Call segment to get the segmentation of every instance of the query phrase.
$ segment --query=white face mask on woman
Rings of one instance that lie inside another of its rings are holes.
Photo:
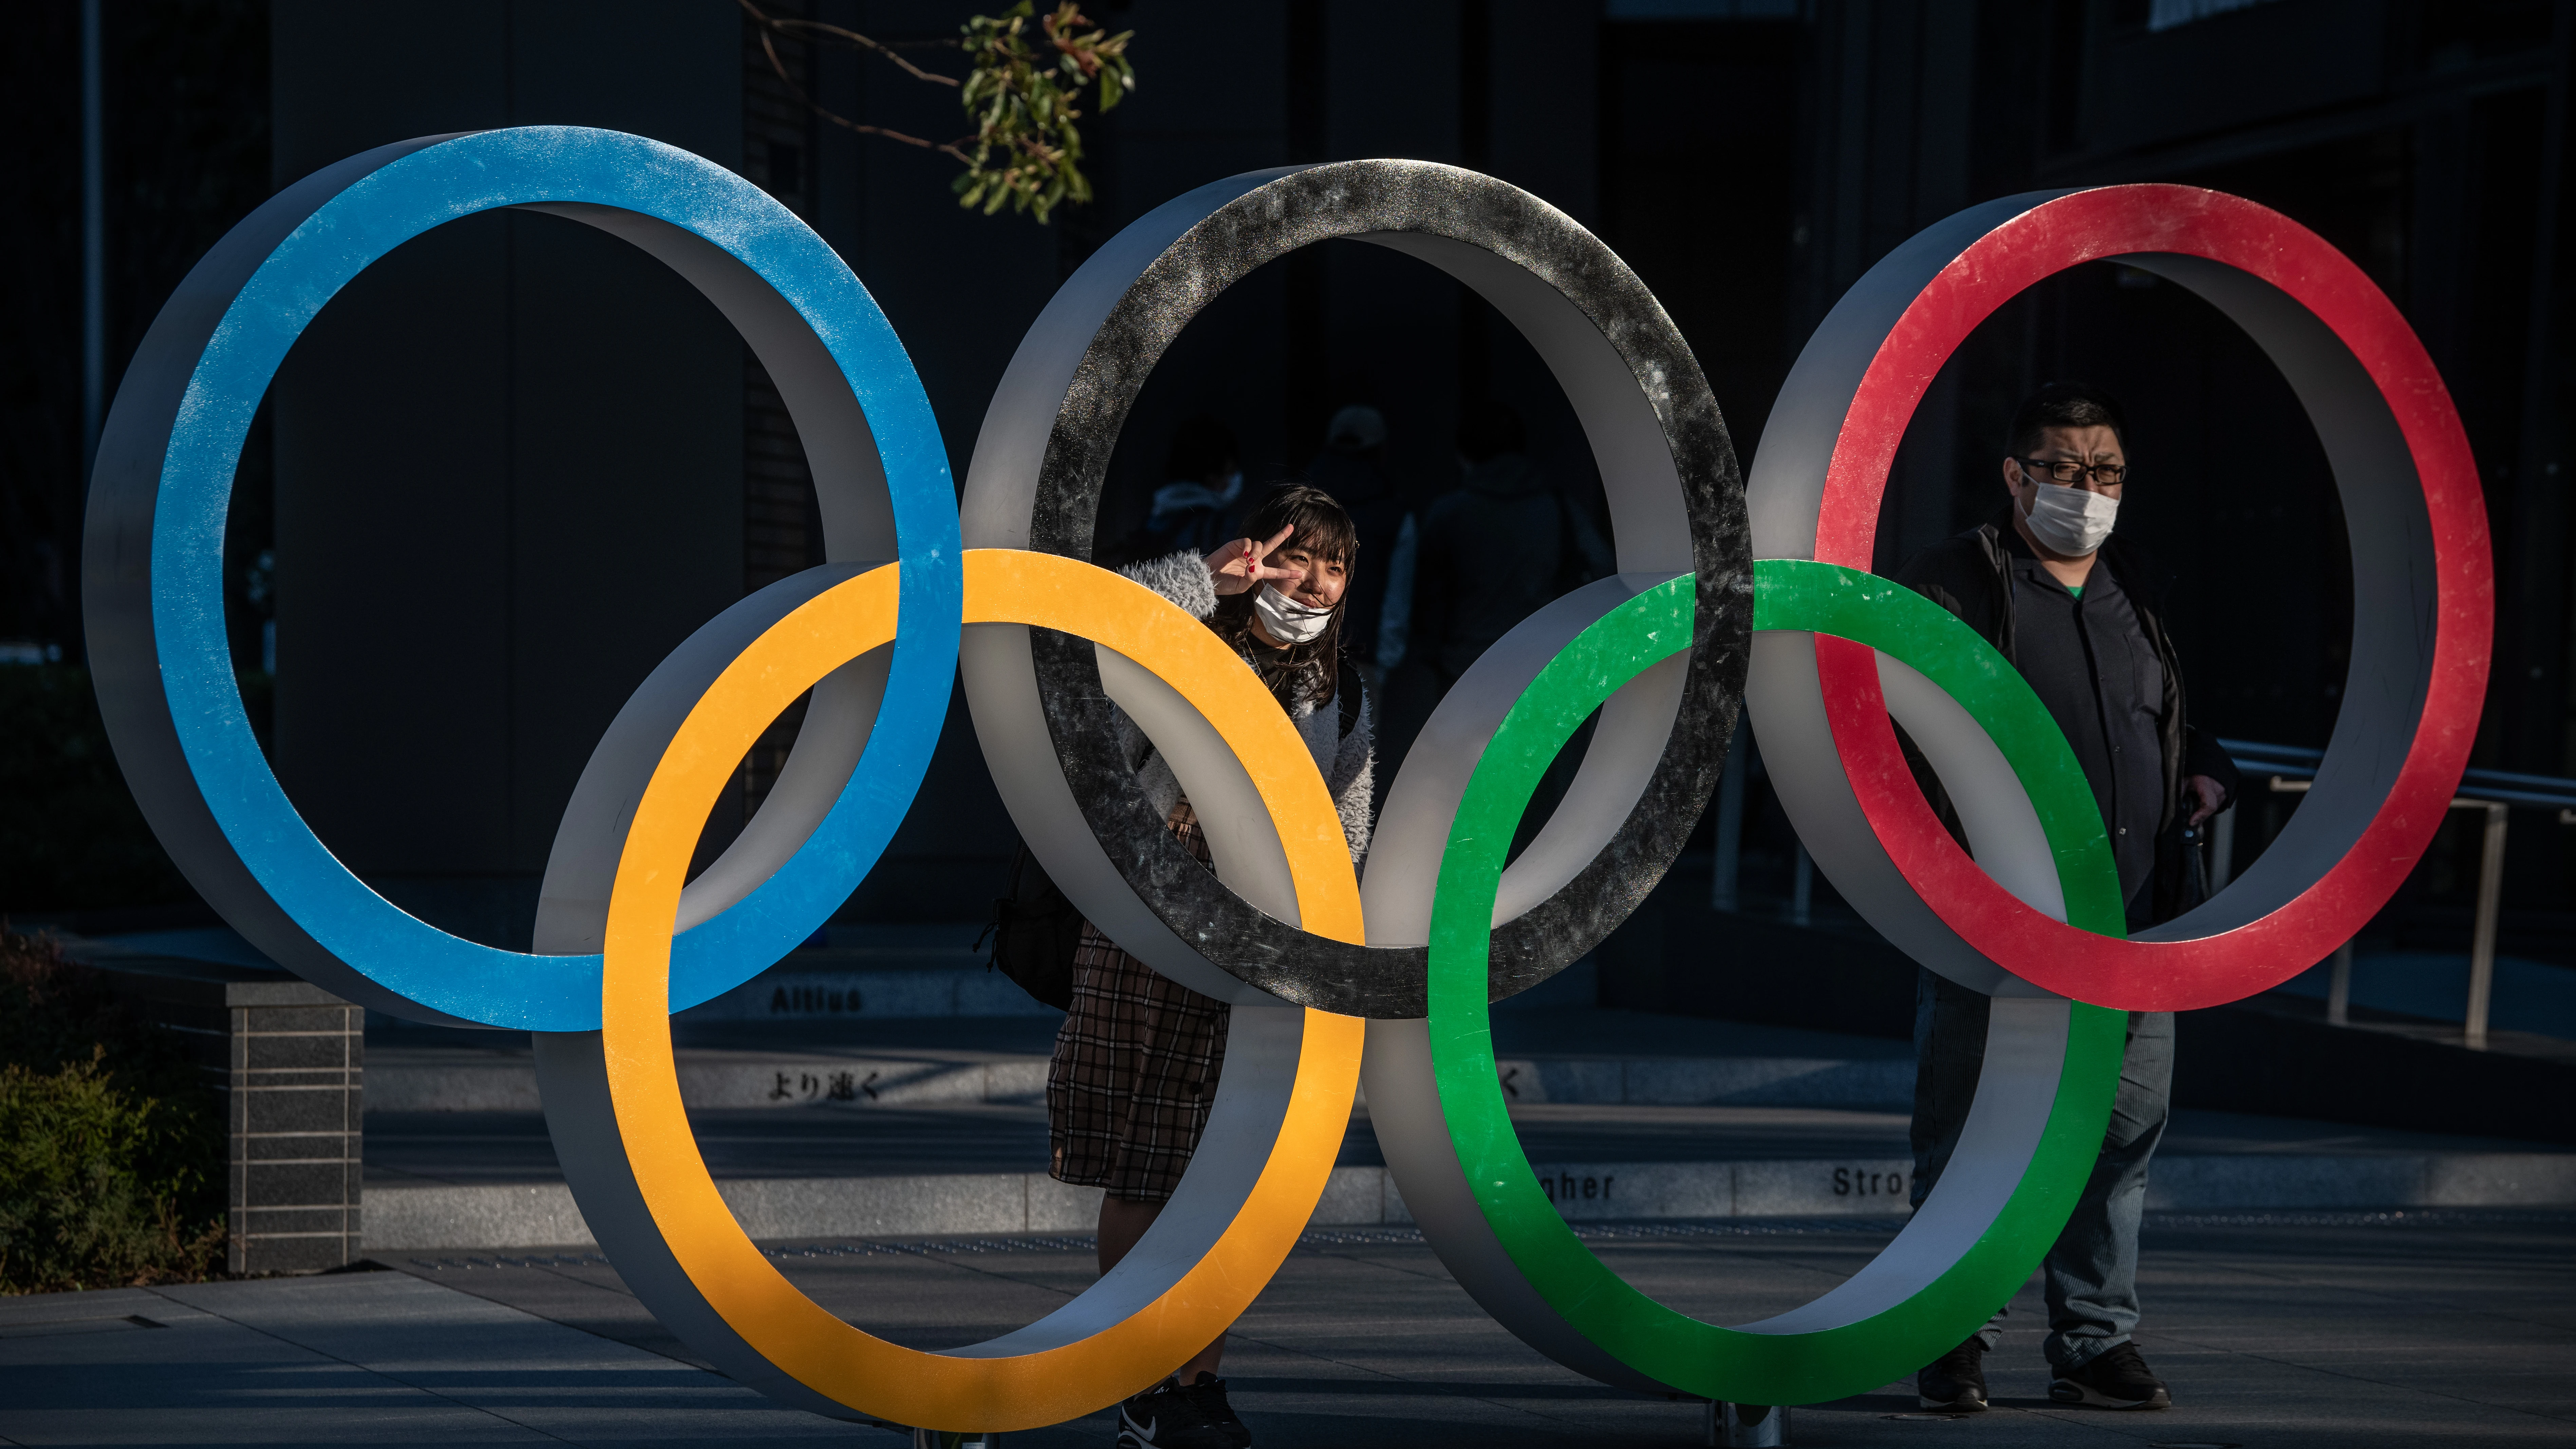
[[[1336,613],[1334,607],[1312,608],[1291,598],[1273,585],[1264,585],[1254,598],[1254,611],[1265,633],[1280,643],[1293,646],[1311,642],[1323,633]]]
[[[2031,506],[2024,516],[2033,534],[2048,548],[2061,555],[2079,558],[2096,552],[2112,533],[2119,504],[2118,500],[2082,488],[2044,483],[2037,486]]]

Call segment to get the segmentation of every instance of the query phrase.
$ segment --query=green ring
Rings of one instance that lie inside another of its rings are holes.
[[[1880,1313],[1832,1329],[1777,1333],[1718,1327],[1666,1308],[1627,1285],[1574,1235],[1540,1185],[1517,1139],[1498,1080],[1487,1001],[1491,922],[1506,852],[1541,775],[1583,720],[1643,669],[1690,646],[1694,581],[1685,575],[1637,595],[1588,627],[1547,665],[1507,715],[1477,764],[1452,826],[1436,887],[1429,948],[1429,1040],[1439,1098],[1463,1173],[1486,1221],[1524,1277],[1558,1315],[1614,1359],[1679,1391],[1736,1402],[1795,1405],[1841,1398],[1903,1378],[1965,1339],[2022,1285],[2061,1232],[2099,1152],[2121,1066],[2127,1014],[2072,1002],[2056,1095],[2031,1164],[1978,1242],[1921,1291]],[[1955,617],[1895,584],[1851,569],[1803,561],[1757,561],[1755,629],[1816,630],[1875,647],[1924,673],[1972,714],[2004,751],[2031,797],[2056,858],[2071,924],[2106,935],[2124,935],[2116,870],[2091,792],[2064,739],[2013,667]]]

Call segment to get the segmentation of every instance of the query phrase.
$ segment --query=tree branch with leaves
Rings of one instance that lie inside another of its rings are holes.
[[[1134,32],[1106,33],[1068,0],[1042,15],[1026,0],[996,16],[974,15],[962,26],[959,39],[888,43],[824,22],[771,16],[752,0],[736,0],[760,31],[764,55],[791,97],[817,115],[852,131],[950,155],[966,167],[951,185],[961,205],[995,215],[1005,204],[1045,224],[1056,206],[1090,202],[1094,190],[1081,169],[1084,94],[1096,87],[1098,112],[1113,110],[1137,85],[1127,50]],[[853,50],[885,59],[918,81],[954,87],[975,130],[948,141],[936,141],[845,117],[817,103],[796,80],[777,49],[781,40]],[[963,80],[926,69],[902,55],[902,49],[960,49],[970,66]]]

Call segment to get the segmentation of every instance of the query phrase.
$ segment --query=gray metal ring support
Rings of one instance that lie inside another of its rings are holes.
[[[2174,253],[2137,253],[2116,259],[2189,288],[2245,330],[2287,378],[2325,446],[2345,513],[2356,581],[2352,653],[2345,697],[2315,789],[2264,856],[2207,903],[2140,936],[2140,940],[2201,939],[2238,928],[2285,906],[2347,855],[2390,791],[2416,731],[2429,685],[2438,585],[2422,485],[2403,434],[2368,372],[2320,319],[2268,282],[2211,259]],[[1987,994],[2028,995],[2036,991],[1975,950],[1940,920],[1897,870],[1858,806],[1824,715],[1811,634],[1776,630],[1756,636],[1748,701],[1763,755],[1797,831],[1842,896],[1887,938],[1941,976]],[[1979,238],[2066,191],[2009,196],[1960,213],[1918,234],[1871,269],[1837,305],[1802,352],[1769,419],[1751,471],[1747,501],[1759,556],[1811,559],[1828,466],[1856,388],[1898,319],[1937,274]],[[2017,780],[1978,726],[1939,690],[1881,656],[1890,712],[1928,756],[1954,800],[1994,801],[1994,808],[1963,820],[1977,862],[2028,905],[2064,919],[2049,849]]]
[[[1287,1002],[1376,1018],[1423,1016],[1428,912],[1440,854],[1467,773],[1511,702],[1566,639],[1625,597],[1686,570],[1697,576],[1694,646],[1686,661],[1647,672],[1608,704],[1567,800],[1503,879],[1494,949],[1494,999],[1526,990],[1590,949],[1633,910],[1673,860],[1714,787],[1741,694],[1751,616],[1751,557],[1732,445],[1695,359],[1650,292],[1599,240],[1545,202],[1488,176],[1423,162],[1364,161],[1251,173],[1202,187],[1145,216],[1110,241],[1059,291],[1024,340],[990,406],[967,477],[961,516],[968,547],[1026,548],[1088,559],[1104,472],[1132,402],[1172,339],[1228,284],[1298,247],[1344,237],[1412,254],[1469,284],[1514,322],[1546,361],[1582,420],[1609,495],[1619,574],[1556,602],[1492,647],[1441,705],[1389,791],[1364,880],[1369,946],[1339,944],[1295,929],[1275,846],[1249,827],[1212,842],[1214,878],[1164,831],[1115,747],[1113,701],[1147,730],[1196,800],[1233,789],[1212,730],[1080,641],[1015,625],[969,625],[960,657],[979,740],[1014,822],[1055,881],[1097,926],[1164,975],[1220,1000]]]

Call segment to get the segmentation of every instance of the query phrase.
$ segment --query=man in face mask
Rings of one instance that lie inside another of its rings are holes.
[[[2116,402],[2082,384],[2052,383],[2025,400],[2011,421],[2000,471],[2010,502],[1993,520],[1916,555],[1898,579],[1959,616],[2016,665],[2064,734],[2088,778],[2114,851],[2132,932],[2177,916],[2199,902],[2198,827],[2232,798],[2237,773],[2220,748],[2188,726],[2180,665],[2159,613],[2164,576],[2114,533],[2127,481],[2126,430]],[[2168,1118],[2173,1045],[2171,1013],[2131,1013],[2122,1080],[2097,1166],[2044,1268],[2053,1401],[2114,1409],[2162,1409],[2173,1401],[2130,1339],[2138,1319],[2137,1238],[2149,1162]],[[1947,1164],[1974,1095],[1987,1032],[1988,998],[1923,970],[1918,973],[1912,1201],[1919,1206]],[[2001,1311],[1982,1331],[1920,1372],[1917,1389],[1922,1407],[1962,1412],[1987,1407],[1981,1357],[2001,1340]],[[1966,840],[1938,779],[1909,747],[1920,781],[1952,834]]]

